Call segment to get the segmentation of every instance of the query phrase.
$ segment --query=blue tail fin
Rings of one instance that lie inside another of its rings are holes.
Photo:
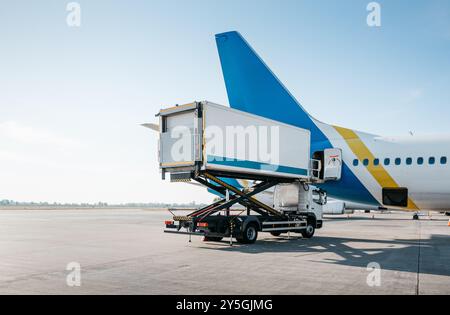
[[[327,142],[328,140],[318,127],[314,121],[268,67],[245,40],[238,32],[228,32],[216,35],[216,39],[230,105],[233,108],[271,119],[306,129],[311,130],[312,142]]]
[[[325,125],[311,117],[302,107],[238,32],[229,32],[216,35],[216,40],[220,57],[230,105],[233,108],[310,130],[312,142],[311,147],[312,152],[332,147],[331,143],[318,126]],[[379,205],[371,194],[353,173],[344,162],[341,182],[330,182],[322,186],[331,196],[370,204]]]

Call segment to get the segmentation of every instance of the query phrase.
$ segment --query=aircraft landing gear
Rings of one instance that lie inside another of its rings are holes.
[[[419,220],[419,214],[417,213],[415,213],[413,217],[413,220]]]

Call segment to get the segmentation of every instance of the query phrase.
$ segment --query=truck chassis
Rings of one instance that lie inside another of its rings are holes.
[[[293,211],[289,212],[281,212],[257,200],[254,196],[281,183],[288,183],[292,181],[275,178],[266,178],[250,189],[241,190],[231,185],[219,178],[220,174],[214,174],[210,172],[203,171],[190,174],[190,179],[194,180],[225,197],[214,203],[193,212],[185,216],[174,216],[172,221],[165,221],[166,227],[165,233],[183,234],[191,236],[204,236],[206,241],[221,241],[224,237],[229,237],[231,246],[234,237],[241,244],[251,244],[256,242],[259,232],[268,232],[275,236],[291,232],[300,233],[305,238],[312,238],[316,228],[322,228],[322,220],[316,218],[314,213]],[[244,209],[237,214],[232,214],[231,207],[237,204],[243,205]],[[172,173],[172,180],[186,181],[188,178]],[[232,177],[232,174],[227,174],[227,178]],[[252,216],[252,211],[257,214]]]

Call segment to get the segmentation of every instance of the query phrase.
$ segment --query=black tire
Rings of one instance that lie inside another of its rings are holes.
[[[253,223],[249,223],[244,230],[242,234],[242,236],[237,238],[237,241],[242,244],[253,244],[256,242],[258,235],[258,230],[257,225]]]
[[[308,221],[306,229],[301,231],[302,236],[306,239],[310,239],[314,236],[315,232],[315,225],[313,221]]]
[[[419,216],[420,215],[416,214],[413,216],[413,220],[419,220]]]
[[[279,232],[271,232],[270,234],[275,237],[278,237],[283,233]]]
[[[223,237],[209,237],[205,236],[203,240],[205,242],[218,242],[222,241]]]

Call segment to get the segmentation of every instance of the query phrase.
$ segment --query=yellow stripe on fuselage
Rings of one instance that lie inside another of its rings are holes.
[[[376,166],[373,162],[375,160],[375,156],[371,152],[356,133],[352,130],[340,127],[334,126],[337,132],[343,137],[347,144],[360,161],[367,159],[371,162],[366,168],[379,184],[383,188],[398,188],[400,187],[384,167],[380,164]],[[408,198],[408,210],[420,210],[411,198]]]

